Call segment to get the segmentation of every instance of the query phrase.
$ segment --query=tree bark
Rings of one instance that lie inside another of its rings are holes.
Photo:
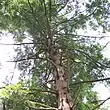
[[[72,101],[72,100],[71,96],[69,92],[68,81],[68,77],[66,77],[70,75],[66,75],[70,73],[65,72],[64,66],[62,65],[61,64],[61,56],[60,52],[61,53],[59,49],[56,47],[57,48],[53,48],[52,51],[51,55],[52,57],[51,56],[53,63],[54,61],[54,70],[53,74],[55,78],[55,85],[58,96],[58,110],[75,110],[74,105]]]

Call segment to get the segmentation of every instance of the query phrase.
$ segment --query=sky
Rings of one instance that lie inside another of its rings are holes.
[[[0,87],[4,85],[4,81],[5,82],[9,80],[8,84],[9,83],[12,83],[10,82],[15,83],[19,80],[17,80],[19,75],[19,74],[16,73],[20,73],[16,70],[18,69],[15,69],[15,63],[9,62],[7,61],[11,61],[9,60],[13,59],[13,57],[15,54],[14,50],[14,46],[10,45],[0,45],[0,64],[1,62],[0,69]],[[6,34],[4,35],[3,35],[0,41],[0,44],[5,43],[6,44],[13,43],[13,40],[11,35],[9,33],[8,35]],[[12,79],[12,77],[14,74],[14,78]],[[11,78],[12,80],[11,82]]]
[[[16,68],[15,70],[15,64],[11,62],[6,62],[12,60],[14,55],[15,55],[14,48],[14,46],[10,45],[1,45],[1,44],[5,43],[6,44],[10,44],[14,43],[12,38],[11,34],[5,34],[3,35],[2,36],[2,37],[0,41],[0,63],[1,63],[0,70],[0,87],[5,85],[6,81],[8,81],[8,83],[14,83],[14,84],[18,82],[19,72]],[[94,86],[94,91],[98,91],[99,94],[97,95],[99,96],[101,100],[103,100],[107,99],[110,95],[110,89],[106,88],[103,84],[97,83],[95,87]],[[104,56],[110,59],[110,44],[109,42],[106,48],[105,48],[103,52]],[[102,45],[106,45],[106,43],[110,41],[110,37],[107,37],[103,39],[98,42]],[[86,35],[90,35],[97,36],[97,31],[96,33],[92,31],[88,31],[90,32],[85,34]],[[106,106],[110,103],[110,101],[108,101],[103,105],[107,105]],[[106,33],[105,35],[109,36],[110,34],[110,33]],[[85,33],[82,33],[80,30],[80,34],[83,34]],[[11,77],[14,76],[13,78]]]

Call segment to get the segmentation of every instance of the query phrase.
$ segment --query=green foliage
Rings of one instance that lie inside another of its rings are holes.
[[[27,99],[28,101],[27,95],[29,92],[28,88],[27,90],[23,90],[23,89],[22,85],[23,87],[22,83],[19,83],[15,85],[10,85],[6,87],[6,88],[1,91],[1,95],[0,95],[3,100],[5,100],[5,102],[8,108],[11,108],[13,110],[25,110],[26,108],[26,104],[25,103]]]
[[[44,101],[49,100],[48,97],[48,90],[47,92],[40,87],[34,87],[34,85],[33,85],[30,87],[25,85],[28,85],[28,82],[24,83],[20,82],[19,83],[15,85],[11,85],[7,86],[0,91],[0,98],[4,101],[5,101],[6,106],[10,109],[15,110],[27,110],[28,107],[34,108],[39,107],[43,107],[50,108],[52,106],[51,103],[47,102],[49,101],[45,102],[43,101],[46,100]],[[55,100],[51,99],[51,97],[54,98],[51,96],[50,95],[50,99],[51,101],[49,102],[53,101]]]

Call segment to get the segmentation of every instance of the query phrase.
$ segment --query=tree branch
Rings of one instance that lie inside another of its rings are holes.
[[[92,60],[94,64],[96,64],[98,67],[103,66],[107,68],[110,68],[109,66],[105,65],[97,61],[94,60],[88,53],[85,52],[78,49],[74,49],[76,51],[80,52],[80,53],[83,53],[88,59]],[[98,64],[100,64],[98,65]],[[101,65],[99,66],[99,65]]]
[[[62,6],[61,7],[56,13],[57,14],[61,11],[67,6],[68,0],[67,0],[65,4]]]
[[[104,50],[110,42],[109,40],[103,47]]]
[[[110,77],[101,79],[92,80],[84,81],[76,82],[72,84],[70,84],[70,86],[73,85],[75,85],[87,83],[93,83],[103,81],[110,80]]]
[[[35,108],[29,107],[33,109],[30,110],[59,110],[56,108]]]
[[[33,16],[36,22],[38,23],[39,27],[41,27],[42,29],[43,30],[39,29],[39,30],[42,35],[43,35],[42,30],[45,34],[45,31],[43,29],[38,19],[37,19],[32,6],[31,5],[30,0],[28,0],[28,3],[31,10]]]
[[[70,21],[72,21],[78,18],[81,13],[87,10],[83,10],[83,11],[78,13],[78,15],[77,16],[73,16],[70,19],[67,19],[63,21],[58,23],[56,26],[58,26],[64,23],[66,23]],[[85,15],[86,16],[86,18],[85,17],[81,20],[85,19],[91,16],[91,15],[94,14],[95,11],[96,11],[96,9],[93,10],[93,12],[89,14],[88,13]],[[76,22],[73,24],[74,25],[76,24]],[[88,15],[87,15],[88,14]]]
[[[44,60],[46,58],[34,57],[30,57],[26,58],[17,60],[11,60],[6,62],[19,62],[29,60],[35,59],[39,59]]]
[[[109,97],[106,99],[98,105],[92,109],[90,110],[94,110],[98,108],[102,105],[107,101],[110,100],[110,97]]]
[[[38,43],[16,43],[10,44],[0,43],[0,45],[26,45],[31,44],[29,45],[36,44]]]
[[[47,22],[48,34],[50,34],[50,25],[47,13],[47,10],[45,0],[43,0],[44,7],[46,20]],[[50,5],[51,5],[51,4],[50,3]]]
[[[57,93],[56,92],[52,90],[51,92],[51,90],[47,90],[35,89],[30,89],[30,91],[36,91],[41,92],[45,92],[49,93],[47,92],[57,95]],[[31,94],[33,92],[28,93]]]
[[[96,36],[84,35],[71,34],[58,33],[57,35],[60,35],[69,36],[67,35],[72,36],[76,36],[80,37],[80,36],[88,38],[92,38],[96,39],[97,38],[101,39],[106,37],[110,37],[110,36]]]
[[[99,38],[101,39],[106,37],[110,37],[110,36],[96,36],[84,35],[71,34],[67,34],[59,33],[56,35],[61,35],[68,36],[68,35],[72,36],[76,36],[80,37],[80,36],[88,38],[96,38],[94,39]],[[29,45],[36,44],[42,44],[40,43],[36,43],[32,42],[30,43],[26,42],[24,43],[15,43],[9,44],[5,43],[7,44],[3,43],[0,43],[0,45],[26,45],[31,44]],[[110,42],[108,42],[107,42],[107,44],[106,44],[103,48],[107,47],[105,46],[109,44],[108,43],[109,43],[110,43]],[[81,40],[82,40],[82,39],[81,38]],[[77,41],[77,40],[76,39],[76,41]]]

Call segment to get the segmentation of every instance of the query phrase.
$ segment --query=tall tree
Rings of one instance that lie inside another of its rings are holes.
[[[33,84],[38,83],[41,87],[41,85],[47,90],[54,90],[57,96],[58,101],[57,105],[59,110],[73,110],[77,109],[75,102],[76,92],[72,85],[76,82],[81,81],[88,79],[91,80],[104,77],[104,74],[102,74],[102,71],[109,67],[106,65],[107,61],[103,59],[101,52],[102,48],[98,43],[97,45],[87,36],[79,35],[77,34],[79,29],[86,29],[90,25],[93,29],[97,29],[98,27],[102,27],[104,32],[109,29],[109,4],[107,0],[90,0],[86,1],[80,0],[82,1],[76,0],[0,0],[0,18],[1,30],[5,30],[13,34],[16,42],[18,46],[16,50],[17,54],[14,60],[18,65],[19,69],[24,73],[28,73],[33,80]],[[74,91],[74,94],[71,98],[71,91]],[[28,43],[23,42],[28,39]],[[81,94],[81,99],[83,102],[83,98]],[[26,76],[23,73],[22,76]],[[83,91],[87,92],[86,90]],[[45,101],[45,99],[42,100]]]

